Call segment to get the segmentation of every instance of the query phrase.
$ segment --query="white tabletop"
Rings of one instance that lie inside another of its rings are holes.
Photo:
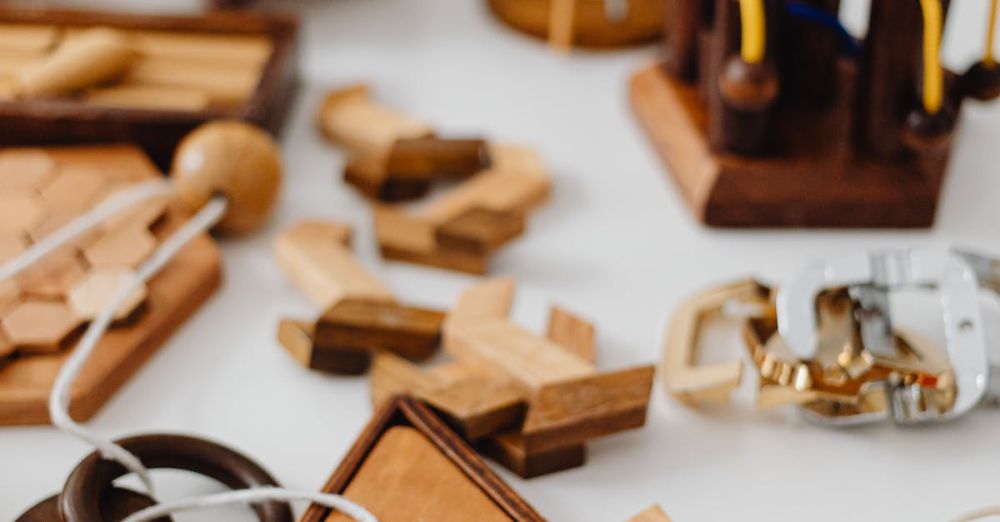
[[[379,100],[433,123],[445,134],[471,133],[539,147],[555,174],[554,198],[532,218],[528,233],[496,256],[492,274],[516,276],[520,284],[514,315],[523,324],[540,330],[550,303],[558,302],[596,321],[599,333],[599,365],[610,370],[658,360],[668,318],[679,300],[704,287],[749,274],[781,277],[811,258],[880,245],[947,246],[956,242],[1000,252],[1000,168],[1000,105],[967,104],[935,227],[928,231],[723,231],[706,229],[694,222],[630,113],[626,98],[628,74],[657,58],[656,47],[619,52],[559,55],[495,22],[480,0],[301,0],[287,3],[303,14],[300,62],[303,85],[283,138],[287,175],[280,208],[265,231],[244,240],[223,239],[225,285],[115,396],[88,425],[109,437],[156,431],[187,432],[223,441],[253,456],[289,487],[316,490],[333,470],[370,416],[367,378],[327,376],[297,367],[274,340],[279,317],[317,314],[277,268],[270,247],[275,234],[306,216],[353,222],[360,256],[404,301],[447,307],[474,277],[378,259],[366,203],[338,179],[344,155],[318,138],[311,121],[324,88],[362,81],[371,82]],[[711,412],[692,411],[668,398],[657,382],[646,428],[590,443],[586,466],[526,481],[495,467],[543,515],[558,521],[620,521],[657,501],[678,521],[735,520],[942,520],[971,508],[1000,501],[994,473],[1000,468],[1000,411],[980,408],[958,422],[915,430],[883,426],[847,431],[827,431],[789,415],[753,411],[751,388],[741,390],[734,406]],[[58,490],[72,467],[89,451],[82,443],[49,427],[0,428],[0,520],[12,519],[34,502]],[[984,27],[985,0],[954,2],[946,40],[945,63],[964,67],[978,55]],[[219,490],[216,485],[184,474],[159,474],[163,499]],[[177,520],[251,520],[245,512],[225,510],[177,516]],[[146,0],[141,9],[194,9],[196,1]],[[135,6],[137,0],[77,1],[69,5]],[[858,19],[862,2],[850,1],[847,9]]]

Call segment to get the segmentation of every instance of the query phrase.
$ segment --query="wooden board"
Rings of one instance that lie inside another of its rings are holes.
[[[220,260],[217,248],[209,237],[203,235],[190,243],[148,286],[147,305],[130,324],[113,327],[104,337],[73,387],[71,413],[76,420],[85,420],[93,416],[111,396],[214,291],[220,282]],[[0,425],[48,423],[47,401],[50,389],[61,366],[70,353],[69,349],[53,353],[17,355],[0,363]],[[105,146],[101,147],[61,148],[45,149],[45,153],[54,160],[56,170],[68,168],[88,168],[105,176],[111,186],[159,176],[158,172],[143,153],[133,146]],[[161,239],[182,223],[186,217],[180,209],[170,208],[152,231]]]
[[[543,521],[542,517],[493,472],[470,448],[425,406],[412,398],[400,396],[381,406],[322,490],[327,493],[345,494],[350,498],[359,500],[383,522],[402,522],[416,519],[433,520],[462,520],[483,519],[488,520]],[[328,508],[312,505],[301,518],[301,522],[343,521]],[[444,482],[457,488],[456,494],[473,503],[464,506],[449,501],[450,492],[446,495],[433,493]],[[410,461],[415,453],[430,467],[448,476],[442,482],[427,473],[428,469],[416,469]],[[418,515],[426,512],[432,516],[422,518]]]
[[[708,137],[708,116],[700,102],[696,86],[672,79],[661,65],[650,65],[638,71],[630,81],[630,98],[633,110],[656,151],[664,162],[695,217],[709,226],[726,227],[800,227],[855,228],[866,227],[919,228],[932,226],[948,155],[919,162],[915,159],[894,165],[849,159],[839,150],[827,150],[833,143],[851,139],[839,129],[801,123],[798,128],[814,130],[791,138],[788,131],[781,134],[802,151],[792,157],[751,159],[741,156],[716,153]],[[837,101],[849,106],[849,99]]]
[[[188,85],[185,77],[167,72],[168,86],[184,90],[170,95],[164,106],[142,109],[129,107],[149,94],[123,93],[111,94],[111,107],[91,103],[85,98],[0,101],[0,145],[40,145],[131,142],[139,144],[160,168],[166,171],[177,143],[191,130],[206,121],[227,118],[251,121],[276,134],[280,133],[296,81],[295,41],[298,21],[292,16],[275,13],[217,12],[185,17],[103,13],[99,12],[0,7],[0,24],[55,26],[78,32],[80,28],[103,26],[122,30],[136,37],[141,50],[166,49],[166,56],[154,58],[174,68],[215,57],[225,59],[233,67],[233,53],[259,61],[260,45],[239,42],[242,37],[264,38],[271,51],[259,66],[259,81],[243,80],[234,85],[231,75],[212,75],[216,68],[207,69],[209,102],[213,93],[239,92],[246,101],[234,104],[211,104],[199,109],[201,102],[189,92],[191,88],[207,85]],[[148,86],[159,82],[141,78],[127,85]],[[96,96],[107,99],[108,93]],[[175,33],[186,33],[178,39]]]

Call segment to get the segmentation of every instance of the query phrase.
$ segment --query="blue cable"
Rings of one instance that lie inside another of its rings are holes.
[[[861,44],[847,30],[840,21],[838,17],[815,7],[799,2],[790,1],[786,3],[786,12],[794,16],[815,22],[822,26],[832,29],[836,32],[839,38],[843,51],[852,56],[857,56],[861,50]]]

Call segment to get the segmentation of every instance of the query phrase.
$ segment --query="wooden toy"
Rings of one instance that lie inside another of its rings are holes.
[[[472,518],[487,521],[542,521],[542,517],[494,473],[468,445],[452,432],[427,408],[414,399],[398,395],[381,406],[321,491],[331,493],[338,493],[363,505],[382,522],[410,521],[416,511],[427,520],[460,520]],[[349,519],[322,507],[313,505],[303,516],[301,522],[341,521]]]
[[[319,319],[312,323],[285,319],[279,325],[278,340],[299,364],[307,368],[330,372],[352,374],[362,373],[367,369],[373,352],[384,350],[418,361],[431,357],[438,349],[444,314],[436,310],[400,305],[390,291],[382,285],[350,252],[351,228],[345,225],[305,220],[279,236],[275,243],[275,252],[279,265],[297,287],[323,311]]]
[[[317,117],[317,125],[322,135],[332,142],[346,147],[356,154],[371,157],[384,157],[397,140],[425,138],[433,135],[432,129],[427,125],[391,109],[378,105],[372,101],[369,87],[365,85],[354,85],[349,87],[333,91],[326,96]]]
[[[192,17],[176,17],[65,11],[8,7],[0,11],[0,145],[38,145],[131,142],[139,144],[160,168],[166,169],[181,138],[200,124],[217,119],[239,119],[259,124],[275,134],[280,131],[295,80],[294,43],[297,25],[294,18],[274,13],[214,12]]]
[[[499,248],[522,233],[529,213],[547,199],[550,189],[549,173],[537,153],[529,149],[511,146],[493,146],[491,167],[469,178],[453,190],[430,202],[415,214],[387,206],[375,206],[374,213],[376,233],[382,254],[385,258],[480,274],[485,273],[490,255]]]
[[[669,518],[659,505],[654,505],[628,520],[627,522],[671,522],[670,516]]]
[[[582,465],[585,457],[585,441],[644,425],[653,371],[651,366],[606,373],[597,371],[593,361],[593,326],[583,320],[556,308],[551,315],[548,339],[523,330],[506,320],[513,297],[513,280],[497,279],[470,288],[461,297],[444,325],[444,348],[456,361],[424,371],[397,357],[380,354],[373,365],[371,375],[372,399],[377,404],[396,393],[409,393],[427,402],[468,440],[477,442],[480,449],[519,475],[529,477]]]
[[[57,250],[18,277],[0,283],[0,288],[10,288],[6,304],[0,307],[0,328],[8,356],[0,358],[0,425],[48,423],[47,398],[55,378],[83,326],[118,288],[113,276],[145,259],[160,242],[183,222],[188,211],[175,204],[167,206],[154,202],[146,219],[122,223],[108,222],[94,234],[84,235],[78,244]],[[62,224],[110,195],[119,187],[161,176],[141,151],[132,146],[96,146],[67,148],[5,149],[0,152],[0,208],[8,209],[7,197],[30,202],[31,219],[11,220],[1,235],[17,247],[1,259],[6,261]],[[129,300],[117,317],[124,322],[103,339],[75,386],[72,414],[79,419],[89,419],[219,285],[219,253],[209,237],[200,237],[188,245],[164,272]],[[62,181],[88,179],[87,183]],[[45,228],[46,234],[32,234]],[[97,188],[81,190],[84,185]]]
[[[932,225],[960,105],[966,96],[992,99],[1000,90],[1000,73],[995,73],[992,52],[987,50],[981,63],[957,78],[941,66],[939,56],[941,33],[949,2],[938,0],[872,3],[866,39],[858,42],[844,30],[837,18],[838,0],[785,1],[781,0],[670,0],[667,5],[664,63],[642,69],[631,80],[631,103],[640,122],[697,219],[713,227],[927,227]],[[992,48],[992,25],[987,48]]]
[[[499,19],[518,30],[535,37],[547,39],[552,46],[561,49],[568,49],[574,46],[606,48],[632,45],[654,40],[662,34],[665,14],[665,2],[658,0],[487,0],[492,11]]]

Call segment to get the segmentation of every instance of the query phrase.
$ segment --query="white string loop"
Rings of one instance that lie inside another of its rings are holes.
[[[122,522],[147,522],[166,515],[180,511],[194,510],[238,504],[246,505],[266,501],[287,501],[304,500],[341,511],[359,522],[378,522],[375,516],[355,503],[339,495],[289,490],[284,488],[262,487],[224,492],[217,494],[165,502],[141,510],[125,518]]]

